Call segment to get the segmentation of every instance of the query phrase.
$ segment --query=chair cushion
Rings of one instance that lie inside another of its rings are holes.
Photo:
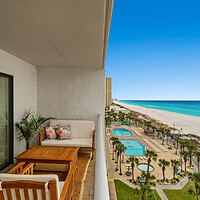
[[[65,127],[67,125],[71,125],[71,130],[72,138],[76,137],[79,138],[88,138],[92,137],[93,130],[95,130],[95,125],[94,121],[77,120],[50,120],[50,126],[54,126],[59,125],[61,127]]]
[[[47,183],[51,181],[51,180],[55,180],[56,182],[58,194],[58,197],[60,197],[60,193],[59,180],[57,175],[53,174],[37,175],[27,175],[13,174],[9,174],[3,173],[1,174],[0,175],[0,182],[16,181],[25,180],[41,182],[45,182]],[[50,191],[47,191],[46,194],[47,199],[50,199]],[[12,191],[12,196],[16,195],[13,192]],[[38,192],[38,196],[42,194]],[[15,199],[14,196],[13,199]],[[32,191],[31,189],[30,192]],[[5,195],[5,192],[4,193]],[[29,194],[30,196],[30,193]]]
[[[59,184],[59,190],[62,192],[63,187],[65,182],[64,181],[60,181]]]
[[[45,140],[41,142],[41,146],[67,146],[82,147],[92,147],[92,138],[73,138],[69,140]]]

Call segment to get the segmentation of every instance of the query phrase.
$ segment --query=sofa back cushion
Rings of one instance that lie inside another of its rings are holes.
[[[63,140],[72,139],[71,130],[71,125],[66,125],[65,127],[60,127],[56,132],[58,141],[59,140]]]
[[[51,180],[55,180],[56,181],[58,196],[59,198],[60,194],[59,183],[58,176],[54,174],[42,175],[27,175],[13,174],[9,174],[4,173],[0,174],[0,185],[1,183],[1,182],[18,181],[23,181],[21,180],[28,181],[44,182],[48,184]],[[45,188],[46,199],[49,200],[51,199],[50,192],[48,189],[48,187]],[[28,189],[29,197],[29,199],[33,199],[33,193],[31,189]],[[15,193],[14,189],[11,189],[11,191],[12,199],[16,199]],[[37,193],[38,199],[42,199],[41,192],[39,189]],[[26,200],[23,194],[25,192],[21,191],[20,194],[22,200]],[[3,189],[3,193],[5,199],[7,199],[6,191],[4,191],[6,189]],[[1,190],[2,190],[1,186],[0,189]]]
[[[65,127],[67,125],[71,125],[71,132],[72,138],[75,137],[81,137],[85,138],[92,137],[93,130],[95,130],[95,122],[93,121],[77,120],[50,120],[50,126],[53,126],[58,125],[62,127]]]
[[[47,140],[54,139],[58,138],[57,137],[56,130],[55,132],[54,127],[47,127],[45,128],[46,134],[46,136],[45,136]]]

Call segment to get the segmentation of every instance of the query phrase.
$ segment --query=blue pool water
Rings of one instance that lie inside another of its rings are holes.
[[[120,102],[125,103],[131,105],[135,105],[153,109],[163,110],[167,111],[174,112],[182,114],[191,115],[200,117],[200,101],[175,101],[157,100],[120,100]]]
[[[145,171],[146,173],[147,169],[147,166],[149,166],[145,163],[140,164],[138,165],[138,169],[142,170],[140,171]],[[149,171],[151,172],[154,171],[154,168],[151,164],[149,167]]]
[[[133,136],[133,133],[126,129],[115,129],[111,132],[116,136]]]
[[[125,150],[126,155],[130,156],[133,155],[137,156],[141,156],[145,155],[146,151],[146,149],[145,145],[140,142],[141,141],[135,140],[127,140],[123,139],[119,141],[127,147],[127,150]]]

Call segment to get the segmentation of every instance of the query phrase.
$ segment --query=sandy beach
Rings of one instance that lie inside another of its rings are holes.
[[[183,133],[189,133],[194,134],[200,136],[200,117],[193,116],[189,115],[182,114],[171,112],[160,110],[152,109],[139,106],[131,105],[116,101],[113,103],[116,103],[128,109],[138,112],[142,113],[149,116],[154,119],[158,120],[163,123],[170,125],[172,127],[174,126],[174,122],[176,127],[176,128],[180,129],[182,128],[183,129]]]

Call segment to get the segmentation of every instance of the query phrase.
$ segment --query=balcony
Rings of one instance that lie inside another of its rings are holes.
[[[79,174],[84,174],[81,184],[83,187],[77,187],[78,189],[74,194],[74,198],[78,199],[80,195],[84,199],[103,199],[109,199],[106,162],[104,147],[104,84],[106,52],[112,13],[113,0],[93,1],[60,1],[58,2],[51,0],[47,2],[41,0],[37,1],[6,1],[0,3],[0,83],[5,82],[6,85],[0,84],[1,91],[5,91],[4,96],[0,95],[0,99],[5,100],[0,108],[5,109],[5,113],[1,111],[0,116],[6,118],[6,123],[0,131],[5,146],[1,146],[4,158],[0,164],[0,168],[15,163],[14,157],[25,151],[25,141],[18,140],[18,132],[15,127],[15,123],[21,121],[25,112],[29,110],[60,119],[85,120],[90,120],[95,122],[96,130],[96,152],[95,159],[87,165],[81,166],[84,163],[84,156],[79,153],[80,159],[83,163],[79,163],[75,180],[75,185],[80,185],[79,178]],[[38,145],[38,139],[36,136],[32,141],[31,146]]]

